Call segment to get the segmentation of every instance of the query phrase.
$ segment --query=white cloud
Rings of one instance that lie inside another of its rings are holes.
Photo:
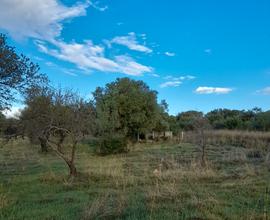
[[[9,109],[11,110],[4,110],[3,113],[4,114],[6,118],[19,118],[19,117],[21,113],[22,107],[14,107],[14,106]]]
[[[182,76],[176,77],[178,76],[174,77],[176,76],[169,76],[171,75],[164,77],[164,79],[168,80],[181,81],[188,80],[192,80],[196,78],[197,77],[190,75]]]
[[[74,64],[79,68],[85,70],[95,70],[105,72],[115,72],[138,76],[144,73],[151,72],[152,68],[138,63],[130,57],[125,55],[117,56],[113,59],[106,58],[104,55],[104,48],[98,45],[94,45],[90,39],[81,44],[74,42],[70,43],[66,43],[62,41],[54,41],[54,48],[49,48],[45,42],[39,41],[35,41],[40,51],[55,57],[61,60],[70,62]]]
[[[227,88],[211,87],[198,87],[195,91],[195,93],[200,94],[227,94],[233,91],[233,89],[231,88]]]
[[[181,85],[184,81],[191,80],[195,79],[197,77],[189,75],[176,77],[174,76],[169,75],[169,76],[164,77],[165,80],[170,80],[165,82],[160,85],[161,88],[172,87],[177,87]]]
[[[58,0],[0,0],[0,28],[8,31],[14,39],[23,38],[33,38],[37,46],[40,51],[61,60],[75,64],[79,69],[89,71],[94,70],[104,72],[116,72],[131,75],[141,75],[144,73],[151,72],[153,68],[138,63],[130,57],[125,55],[118,56],[111,58],[106,57],[104,52],[105,48],[103,46],[93,44],[91,40],[86,40],[81,43],[76,43],[75,41],[68,43],[60,40],[64,22],[73,18],[86,15],[86,9],[90,6],[100,11],[105,11],[108,7],[100,7],[99,2],[95,1],[86,0],[69,7],[64,5]],[[113,39],[114,43],[122,44],[133,50],[149,53],[153,51],[152,50],[138,43],[135,33],[131,33],[125,37],[117,37]],[[47,61],[46,66],[54,67],[53,63]],[[71,75],[75,75],[73,72],[67,71],[63,71]]]
[[[136,76],[144,74],[142,73],[152,72],[152,68],[147,66],[145,66],[134,61],[132,58],[125,55],[121,55],[116,57],[116,62],[118,65],[119,72],[129,75],[133,75]]]
[[[171,57],[172,57],[176,56],[176,54],[172,52],[165,52],[165,55]]]
[[[147,53],[152,53],[152,49],[149,48],[139,43],[137,39],[136,35],[133,31],[126,36],[118,36],[112,39],[111,42],[111,43],[118,44],[124,46],[125,46],[131,50]],[[144,34],[144,38],[146,37]]]
[[[183,83],[180,81],[168,81],[166,82],[161,84],[160,86],[161,88],[172,87],[178,87]]]
[[[265,95],[270,95],[270,87],[265,87],[267,88],[264,88],[260,90],[257,91],[257,93]]]
[[[54,39],[60,35],[63,28],[62,22],[75,17],[86,15],[86,9],[89,5],[91,1],[86,1],[83,3],[78,3],[74,6],[68,7],[60,3],[60,1],[56,0],[1,0],[0,15],[0,28],[6,30],[11,34],[13,38],[17,39],[24,38],[36,38],[50,41],[50,40]]]

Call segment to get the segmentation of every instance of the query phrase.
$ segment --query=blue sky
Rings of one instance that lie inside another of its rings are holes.
[[[72,87],[80,91],[84,97],[90,97],[91,92],[98,86],[103,86],[119,77],[128,77],[138,80],[143,80],[153,89],[159,91],[159,99],[166,99],[169,105],[170,113],[175,114],[179,112],[194,109],[206,112],[215,108],[251,109],[256,106],[269,110],[270,82],[270,0],[264,0],[223,0],[219,1],[209,0],[191,0],[187,1],[179,0],[154,0],[113,0],[88,1],[52,0],[0,0],[0,31],[9,35],[9,42],[41,66],[41,72],[46,73],[55,86]]]

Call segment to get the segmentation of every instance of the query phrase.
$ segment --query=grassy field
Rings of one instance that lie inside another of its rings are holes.
[[[64,162],[52,153],[41,154],[38,147],[30,146],[26,141],[18,140],[0,147],[0,219],[99,219],[151,219],[155,220],[162,219],[211,219],[215,220],[222,219],[270,219],[270,163],[267,159],[266,154],[255,152],[251,149],[240,148],[227,146],[219,147],[207,146],[207,167],[201,168],[199,161],[200,151],[196,146],[188,144],[171,144],[139,145],[134,147],[129,154],[103,157],[95,156],[89,146],[84,145],[79,148],[76,161],[80,176],[71,183],[67,178],[68,173]]]

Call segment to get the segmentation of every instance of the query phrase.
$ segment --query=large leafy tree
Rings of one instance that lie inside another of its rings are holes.
[[[15,100],[15,95],[17,92],[24,93],[26,89],[34,85],[39,85],[47,82],[47,77],[44,75],[39,73],[39,66],[30,61],[31,60],[22,54],[18,55],[14,47],[9,46],[7,43],[7,39],[5,35],[0,34],[0,110],[2,110],[10,107],[12,102]]]
[[[159,118],[160,111],[160,107],[157,102],[157,92],[152,90],[142,81],[137,81],[126,78],[120,78],[113,82],[108,84],[103,88],[98,87],[93,94],[96,108],[99,127],[99,135],[106,135],[119,134],[133,139],[138,137],[141,133],[145,133],[155,128],[156,125]]]

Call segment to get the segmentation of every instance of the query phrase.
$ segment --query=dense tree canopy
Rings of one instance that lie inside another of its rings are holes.
[[[94,93],[93,92],[99,125],[99,131],[101,135],[108,134],[119,133],[132,138],[136,138],[138,134],[148,132],[155,128],[157,121],[160,116],[160,107],[157,102],[157,92],[150,89],[144,82],[132,80],[128,78],[121,78],[109,84],[107,84],[105,88],[98,87]]]

